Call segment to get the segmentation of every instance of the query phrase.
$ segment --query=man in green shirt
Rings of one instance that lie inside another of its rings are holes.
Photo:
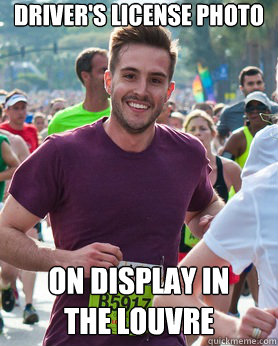
[[[51,134],[61,132],[87,124],[92,123],[100,118],[104,116],[109,116],[110,112],[110,104],[107,93],[104,87],[104,82],[103,77],[108,65],[107,51],[99,48],[89,48],[82,51],[76,59],[76,73],[81,82],[84,86],[86,90],[84,102],[62,110],[55,114],[48,126],[48,134]]]

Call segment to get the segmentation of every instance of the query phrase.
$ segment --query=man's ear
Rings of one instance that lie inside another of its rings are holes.
[[[89,73],[85,71],[82,71],[81,73],[81,77],[83,81],[84,85],[85,83],[88,79],[89,77]]]
[[[168,101],[171,96],[173,91],[174,91],[175,87],[175,82],[172,81],[172,83],[171,81],[168,87],[167,93],[167,97],[166,101]]]
[[[112,81],[112,75],[110,71],[108,70],[106,70],[104,74],[104,85],[106,92],[110,95],[111,95]]]

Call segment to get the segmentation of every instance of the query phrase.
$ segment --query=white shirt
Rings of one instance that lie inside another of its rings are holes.
[[[229,262],[232,266],[235,273],[240,274],[250,263],[254,263],[257,269],[260,281],[259,298],[259,307],[264,308],[273,308],[278,306],[278,161],[268,166],[256,173],[248,176],[243,179],[242,189],[229,201],[225,207],[214,219],[209,230],[205,234],[203,239],[207,245],[215,254]],[[278,338],[278,324],[272,334],[272,337]]]
[[[275,125],[267,126],[258,132],[257,132],[251,144],[248,158],[242,171],[241,177],[244,178],[259,171],[261,169],[275,162],[278,162],[278,124],[273,124]]]

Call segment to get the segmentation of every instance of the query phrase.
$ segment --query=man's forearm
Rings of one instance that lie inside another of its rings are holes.
[[[206,208],[199,213],[194,216],[187,224],[190,230],[193,234],[195,236],[201,239],[208,228],[211,221],[214,216],[223,208],[225,204],[223,200],[218,196],[217,196],[215,200],[210,203]],[[205,218],[207,216],[209,217],[206,221]],[[200,220],[203,218],[204,220]]]
[[[71,267],[84,267],[85,277],[90,277],[90,270],[92,266],[103,267],[108,268],[112,266],[117,266],[124,257],[119,247],[114,244],[93,242],[79,249],[72,250],[52,249],[47,247],[43,244],[32,239],[27,236],[26,232],[32,228],[40,219],[40,218],[23,207],[11,194],[7,199],[3,208],[0,214],[0,259],[19,268],[34,271],[47,271],[54,266],[60,266],[64,268]]]
[[[0,172],[0,181],[5,181],[11,179],[17,167],[11,167],[13,168],[9,168],[4,171]]]
[[[112,266],[118,266],[119,262],[122,261],[123,257],[119,247],[108,243],[92,243],[76,250],[70,250],[54,249],[47,247],[43,244],[29,237],[24,232],[11,228],[0,226],[0,259],[18,268],[31,271],[48,271],[55,266],[60,266],[64,268],[71,267],[83,267],[85,277],[90,278],[90,270],[92,266],[108,268]]]
[[[209,307],[199,299],[196,294],[191,295],[162,295],[154,297],[153,305],[156,307],[168,307],[170,306],[176,308],[186,307],[190,307],[194,306],[201,312],[201,308],[205,308]],[[227,315],[215,309],[212,315],[214,322],[211,326],[214,330],[214,334],[210,336],[214,338],[217,337],[223,337],[232,338],[238,336],[238,328],[239,320],[233,317]]]
[[[42,243],[28,236],[24,233],[15,229],[2,226],[0,234],[1,238],[0,247],[1,260],[2,260],[21,269],[33,271],[48,271],[51,267],[63,264],[63,258],[66,260],[68,251],[62,250],[56,250],[46,246]]]

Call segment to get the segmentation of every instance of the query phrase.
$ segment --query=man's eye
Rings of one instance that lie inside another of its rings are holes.
[[[129,79],[133,79],[135,77],[134,74],[126,74],[125,73],[124,78]]]
[[[161,80],[156,78],[153,78],[152,81],[152,83],[156,84],[160,84],[161,82]]]

